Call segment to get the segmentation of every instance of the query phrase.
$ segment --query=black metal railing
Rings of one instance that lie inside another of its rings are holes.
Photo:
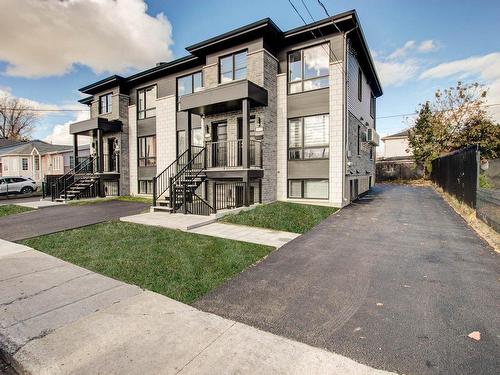
[[[201,198],[196,194],[196,190],[205,179],[206,159],[206,148],[201,148],[191,159],[175,176],[170,178],[169,185],[169,198],[170,206],[173,213],[181,210],[185,213],[190,213],[188,204],[192,204],[194,196]],[[207,205],[207,210],[212,211],[213,209],[208,202],[202,199],[199,199],[199,205]]]
[[[157,200],[163,195],[170,196],[170,182],[171,178],[175,176],[188,164],[190,160],[190,156],[194,153],[198,153],[204,147],[195,146],[191,146],[191,154],[188,149],[186,150],[178,156],[176,160],[175,160],[161,172],[153,178],[152,186],[153,184],[153,206],[156,206]],[[203,168],[206,164],[206,161],[203,159]]]
[[[212,142],[207,142],[207,165],[211,168],[234,168],[243,166],[243,158],[244,148],[242,139],[234,140]],[[262,146],[260,141],[250,140],[249,147],[249,161],[250,167],[262,167]]]
[[[51,198],[53,202],[56,198],[60,198],[64,193],[64,199],[67,199],[67,192],[68,188],[72,186],[80,176],[83,176],[95,173],[94,157],[90,157],[85,159],[82,163],[80,163],[63,176],[59,177],[56,181],[52,183],[51,190]],[[79,177],[75,177],[78,175]]]
[[[226,182],[222,183],[214,182],[213,189],[213,203],[212,205],[216,210],[238,208],[244,206],[245,200],[246,182],[237,181],[235,182]]]

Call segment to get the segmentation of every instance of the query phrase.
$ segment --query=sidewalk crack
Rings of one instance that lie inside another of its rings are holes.
[[[234,321],[231,325],[218,335],[203,348],[190,360],[176,372],[176,375],[180,373],[205,351],[207,349],[215,343],[221,337],[234,326],[237,322]]]
[[[19,297],[16,298],[11,301],[2,303],[0,303],[0,306],[7,306],[19,301],[25,300],[26,299],[35,297],[41,294],[68,283],[78,279],[86,276],[92,274],[92,272],[87,272],[87,273],[80,275],[64,281],[58,284],[52,286],[46,289],[41,290],[35,293],[30,295],[26,295]]]

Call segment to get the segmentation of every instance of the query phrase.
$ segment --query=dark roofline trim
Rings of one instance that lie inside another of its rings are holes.
[[[289,30],[284,33],[284,37],[287,38],[306,32],[310,32],[310,31],[318,28],[324,25],[333,23],[331,21],[337,22],[347,20],[352,17],[355,12],[354,10],[350,10],[324,19],[319,20],[315,22],[295,28]]]
[[[244,26],[238,28],[214,37],[187,47],[186,48],[187,52],[193,53],[200,49],[208,47],[214,44],[219,43],[232,38],[269,26],[276,31],[277,34],[282,34],[282,32],[276,24],[269,18],[265,18],[260,20]]]
[[[183,57],[176,59],[166,63],[162,63],[159,65],[144,71],[135,74],[127,78],[127,82],[131,82],[140,79],[153,73],[161,72],[161,71],[170,69],[179,65],[197,60],[199,57],[192,55],[188,55]]]
[[[86,97],[82,99],[78,100],[78,102],[82,104],[87,105],[91,104],[91,103],[93,100],[94,99],[93,96],[90,96]]]
[[[84,93],[91,94],[91,91],[95,91],[97,89],[102,86],[108,85],[111,83],[115,82],[119,84],[125,81],[125,78],[121,76],[117,75],[112,75],[114,76],[109,77],[79,89],[80,92]]]

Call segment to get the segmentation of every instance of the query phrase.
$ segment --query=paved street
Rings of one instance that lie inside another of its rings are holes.
[[[390,185],[379,185],[370,196],[330,217],[310,232],[286,244],[257,265],[248,269],[195,303],[198,308],[318,347],[324,348],[376,368],[408,374],[497,374],[500,367],[500,313],[500,263],[498,257],[431,188]],[[481,341],[474,341],[466,336],[473,331],[481,332]]]
[[[148,205],[138,202],[112,201],[107,201],[103,202],[95,203],[84,205],[64,205],[57,207],[51,207],[20,214],[7,216],[0,218],[0,239],[12,241],[16,241],[29,238],[40,235],[52,233],[98,223],[101,222],[118,219],[123,216],[137,214],[147,209]]]
[[[348,358],[297,342],[201,311],[166,297],[95,273],[19,244],[0,240],[0,356],[4,356],[19,373],[28,375],[51,374],[216,374],[316,374],[381,375],[386,373],[355,362]],[[0,371],[9,374],[10,369],[0,358]]]

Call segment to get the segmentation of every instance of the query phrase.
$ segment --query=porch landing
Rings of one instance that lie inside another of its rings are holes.
[[[217,219],[215,215],[206,216],[177,214],[169,214],[158,212],[152,212],[135,215],[120,218],[121,221],[180,230],[193,233],[210,236],[276,247],[280,247],[299,236],[299,234],[262,228],[239,225],[216,223]]]

